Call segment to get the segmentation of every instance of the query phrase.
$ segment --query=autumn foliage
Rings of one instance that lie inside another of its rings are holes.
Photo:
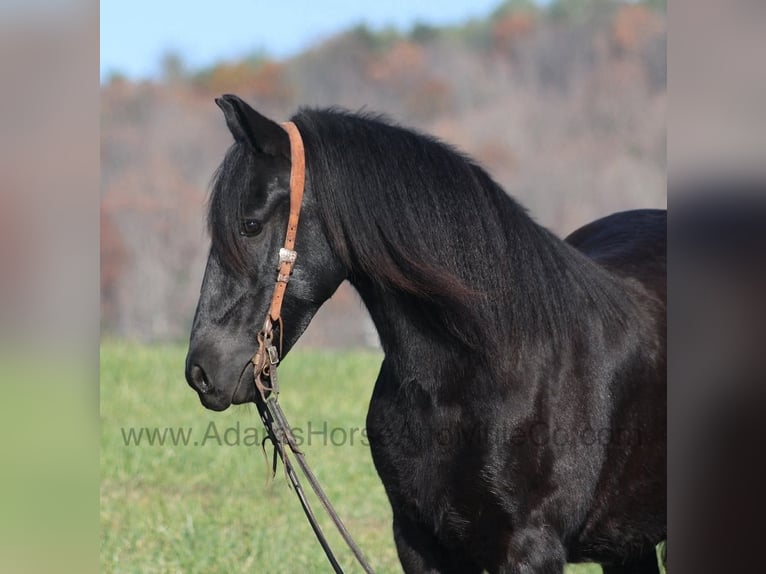
[[[101,194],[102,310],[104,332],[146,339],[184,338],[189,330],[207,253],[208,240],[204,224],[205,201],[211,176],[231,141],[212,98],[227,92],[236,93],[273,118],[287,118],[299,106],[337,106],[383,112],[400,122],[444,138],[473,156],[542,223],[562,234],[605,213],[627,208],[665,205],[666,15],[647,3],[623,3],[616,0],[561,0],[544,9],[526,0],[507,0],[487,18],[441,28],[419,23],[408,32],[359,26],[320,43],[291,58],[279,61],[262,54],[220,63],[205,70],[186,70],[179,58],[167,58],[167,75],[160,81],[131,82],[118,77],[102,86]],[[309,343],[332,345],[376,340],[357,300],[344,286],[329,307],[321,312],[304,338]]]

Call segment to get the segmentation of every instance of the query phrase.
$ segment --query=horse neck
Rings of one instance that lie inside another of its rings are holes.
[[[482,169],[429,140],[366,120],[315,112],[304,115],[308,167],[329,246],[346,269],[374,321],[386,353],[416,358],[427,348],[451,361],[463,348],[434,327],[434,308],[438,319],[457,317],[454,321],[441,321],[450,328],[470,323],[477,344],[487,354],[512,354],[566,347],[586,311],[601,306],[606,314],[620,309],[621,293],[614,278],[538,225]],[[472,290],[480,294],[467,312],[451,315],[454,301],[463,301]],[[393,161],[395,149],[407,149],[399,164]],[[347,147],[336,142],[344,137]],[[423,184],[426,173],[431,184]]]
[[[424,322],[419,314],[413,311],[413,306],[418,304],[401,294],[390,291],[381,291],[364,278],[356,277],[350,281],[359,294],[374,324],[388,364],[399,374],[402,379],[411,377],[437,363],[442,367],[448,367],[455,357],[455,344],[434,334],[432,327]]]
[[[511,206],[512,222],[506,233],[491,238],[481,237],[464,245],[470,259],[481,262],[485,293],[474,306],[483,330],[476,335],[477,349],[464,348],[434,330],[418,311],[418,302],[405,294],[378,288],[366,277],[357,275],[352,280],[375,324],[385,353],[408,376],[422,369],[424,364],[438,364],[441,372],[462,372],[468,357],[479,358],[484,365],[493,364],[507,375],[511,371],[523,377],[524,359],[534,355],[539,361],[552,360],[556,354],[572,352],[588,344],[586,329],[598,328],[605,331],[607,323],[626,322],[632,305],[621,281],[531,220],[514,202]],[[599,310],[593,303],[595,299],[605,306]]]

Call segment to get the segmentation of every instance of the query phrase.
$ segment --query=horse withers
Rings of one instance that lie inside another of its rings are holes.
[[[566,562],[600,562],[608,574],[658,572],[655,546],[666,538],[666,212],[644,209],[617,213],[589,224],[562,240],[539,225],[473,160],[431,137],[400,127],[381,117],[329,109],[302,109],[293,118],[305,145],[305,191],[295,249],[299,254],[282,304],[282,351],[287,355],[318,309],[346,279],[356,288],[375,324],[385,356],[370,400],[367,427],[373,459],[393,509],[393,533],[405,572],[561,573]],[[271,297],[289,210],[291,151],[287,132],[234,95],[217,99],[234,140],[215,176],[207,217],[212,243],[191,335],[185,375],[205,407],[216,410],[256,400],[251,359]]]

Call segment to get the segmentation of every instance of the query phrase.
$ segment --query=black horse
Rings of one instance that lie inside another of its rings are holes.
[[[618,213],[589,224],[562,241],[536,223],[479,165],[445,144],[375,116],[332,110],[302,109],[293,118],[305,141],[306,186],[296,248],[299,254],[283,305],[284,353],[289,351],[319,308],[346,278],[357,289],[377,328],[385,355],[372,395],[367,420],[372,455],[393,509],[393,532],[405,572],[454,572],[561,573],[565,562],[591,561],[603,564],[606,573],[658,572],[655,546],[666,538],[666,212],[641,210]],[[256,400],[250,361],[271,296],[288,214],[290,145],[286,131],[233,95],[217,99],[234,139],[216,175],[208,209],[212,244],[191,336],[185,376],[206,407],[215,410]]]

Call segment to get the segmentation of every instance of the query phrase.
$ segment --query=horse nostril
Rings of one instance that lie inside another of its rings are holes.
[[[190,385],[199,392],[203,394],[210,390],[210,385],[203,369],[198,364],[193,364],[188,374],[187,379]]]

